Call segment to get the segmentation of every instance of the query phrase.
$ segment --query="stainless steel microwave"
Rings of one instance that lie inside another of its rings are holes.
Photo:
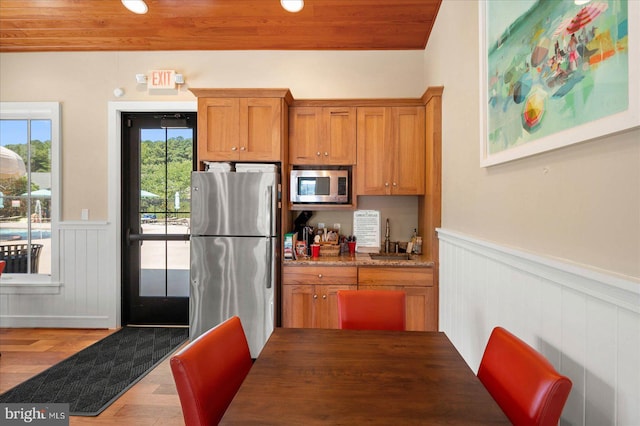
[[[338,204],[344,204],[349,203],[349,170],[306,170],[292,170],[290,177],[290,194],[292,203],[304,203],[319,204],[323,203]]]

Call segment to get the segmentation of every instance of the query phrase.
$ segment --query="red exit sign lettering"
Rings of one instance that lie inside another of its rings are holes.
[[[174,70],[151,70],[150,73],[147,84],[147,89],[171,89],[175,88],[175,74],[176,74]]]

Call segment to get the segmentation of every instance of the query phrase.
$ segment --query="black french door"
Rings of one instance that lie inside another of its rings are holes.
[[[122,113],[122,178],[121,182],[122,206],[122,324],[157,325],[188,325],[189,288],[190,176],[195,164],[196,130],[196,113]]]

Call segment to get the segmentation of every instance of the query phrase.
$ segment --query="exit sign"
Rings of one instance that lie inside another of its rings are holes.
[[[149,76],[147,83],[147,89],[174,89],[176,84],[175,81],[175,76],[176,74],[174,70],[151,70]]]

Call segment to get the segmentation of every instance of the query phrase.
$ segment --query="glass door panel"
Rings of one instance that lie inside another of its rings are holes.
[[[194,166],[195,128],[196,114],[131,114],[122,117],[127,126],[128,142],[123,137],[123,163],[128,163],[123,176],[123,206],[123,227],[126,231],[126,247],[123,251],[123,276],[123,284],[126,288],[123,315],[126,321],[139,324],[154,324],[161,323],[188,324],[189,266],[190,176]],[[171,127],[165,127],[166,117],[170,117]],[[177,122],[181,122],[180,128],[174,128]]]

